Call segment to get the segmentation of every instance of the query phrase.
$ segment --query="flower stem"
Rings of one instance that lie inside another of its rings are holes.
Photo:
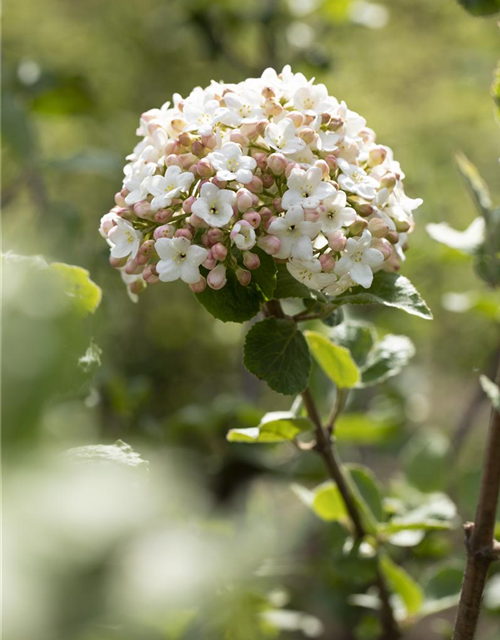
[[[453,640],[474,640],[480,613],[482,597],[488,573],[491,563],[499,558],[499,543],[494,540],[494,533],[496,518],[496,513],[500,491],[500,412],[493,406],[491,416],[488,437],[485,453],[479,498],[475,518],[475,523],[468,523],[464,524],[467,554],[467,561],[459,604],[456,617]],[[500,366],[497,376],[497,385],[500,381]]]

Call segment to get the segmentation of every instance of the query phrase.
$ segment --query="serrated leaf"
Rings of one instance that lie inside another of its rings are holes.
[[[335,438],[339,443],[343,443],[357,445],[370,445],[384,443],[389,441],[393,438],[398,427],[396,423],[384,420],[376,420],[366,413],[346,413],[340,415],[337,419],[335,425]]]
[[[432,223],[427,225],[426,229],[430,237],[436,241],[451,248],[471,255],[475,254],[484,241],[485,229],[485,222],[483,217],[476,217],[465,231],[459,231],[453,228],[447,223]]]
[[[256,247],[251,252],[258,255],[260,260],[260,266],[256,269],[251,271],[252,278],[252,282],[258,286],[266,298],[269,299],[273,298],[277,282],[277,268],[275,260],[269,255],[264,252],[260,248]]]
[[[273,296],[277,299],[293,298],[310,299],[324,301],[325,297],[320,293],[309,288],[294,278],[287,269],[286,264],[281,263],[277,265],[277,284]]]
[[[500,412],[500,390],[498,386],[485,375],[480,375],[480,383],[483,390],[489,399],[495,409]]]
[[[423,590],[404,569],[394,563],[390,557],[385,553],[381,551],[380,558],[380,568],[391,590],[397,594],[404,603],[408,617],[417,614],[421,609],[424,599]]]
[[[348,349],[331,342],[324,335],[317,332],[307,331],[304,334],[310,349],[315,359],[328,377],[335,383],[338,388],[352,388],[359,382],[360,376],[359,371]]]
[[[244,363],[247,369],[258,378],[267,382],[271,389],[286,395],[296,395],[302,392],[307,386],[311,368],[311,360],[306,340],[294,322],[285,319],[269,318],[255,324],[247,334],[244,350]]]
[[[348,349],[359,368],[364,366],[367,356],[376,342],[377,336],[375,326],[371,323],[350,320],[339,325],[332,331],[331,336],[335,343]]]
[[[231,429],[228,433],[227,440],[231,442],[261,443],[274,443],[293,440],[300,433],[312,429],[313,426],[309,419],[304,417],[297,417],[293,412],[272,412],[265,415],[257,427],[238,429]]]
[[[91,280],[88,271],[82,267],[60,263],[51,263],[50,268],[62,280],[65,293],[72,301],[74,307],[77,312],[84,314],[94,313],[101,302],[102,294],[100,287]]]
[[[459,3],[470,13],[475,16],[484,16],[493,15],[496,13],[500,12],[500,0],[458,0]]]
[[[80,464],[101,466],[109,464],[135,468],[140,467],[147,470],[149,463],[141,458],[140,454],[134,451],[131,446],[121,440],[117,440],[113,445],[91,445],[78,447],[70,449],[65,452],[65,456],[72,461]]]
[[[198,300],[212,316],[224,322],[234,322],[241,323],[252,319],[260,310],[261,297],[254,286],[242,286],[238,281],[233,271],[228,269],[227,272],[227,283],[221,290],[214,290],[208,287],[201,293],[195,294]]]
[[[461,174],[465,181],[468,188],[479,211],[482,215],[490,210],[492,203],[488,187],[475,166],[462,152],[456,153],[456,161]]]
[[[382,382],[391,377],[396,376],[415,354],[415,348],[412,342],[408,337],[389,334],[384,337],[369,353],[361,372],[361,383],[357,386],[364,387],[371,386]]]
[[[360,286],[342,294],[333,300],[336,305],[351,304],[379,304],[400,309],[410,314],[426,319],[432,319],[432,314],[429,308],[412,283],[406,278],[398,274],[381,271],[375,274],[372,286],[367,290]]]

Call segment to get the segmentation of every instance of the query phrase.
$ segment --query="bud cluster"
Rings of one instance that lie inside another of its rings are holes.
[[[215,290],[224,288],[231,270],[243,287],[252,283],[252,271],[259,268],[262,251],[285,264],[292,276],[309,287],[334,297],[356,284],[370,288],[375,270],[398,270],[407,246],[407,234],[413,230],[413,211],[422,201],[406,197],[403,187],[403,173],[390,148],[376,143],[375,133],[366,126],[366,120],[330,95],[324,85],[309,81],[300,73],[294,74],[287,65],[280,74],[268,68],[260,78],[251,78],[237,84],[213,82],[205,89],[196,87],[186,99],[174,94],[173,103],[143,113],[137,133],[142,139],[128,158],[122,190],[115,195],[115,206],[101,219],[100,232],[111,247],[111,265],[120,270],[133,298],[148,284],[182,280],[198,293],[208,286]]]

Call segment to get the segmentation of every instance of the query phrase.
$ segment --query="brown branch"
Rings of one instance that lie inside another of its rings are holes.
[[[484,588],[491,563],[498,558],[498,542],[494,540],[494,533],[497,508],[500,490],[500,414],[496,409],[492,408],[488,437],[485,452],[480,491],[475,518],[475,523],[468,523],[464,526],[467,554],[467,561],[454,629],[453,640],[474,640],[479,618]],[[500,380],[500,368],[497,375],[497,384]]]

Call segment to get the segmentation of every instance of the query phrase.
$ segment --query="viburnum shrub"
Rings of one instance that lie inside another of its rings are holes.
[[[298,451],[318,453],[330,480],[315,488],[296,487],[298,495],[321,519],[338,522],[346,536],[338,560],[360,571],[375,614],[369,618],[370,637],[399,638],[401,626],[426,614],[423,589],[391,557],[387,544],[409,546],[419,543],[427,532],[449,528],[455,513],[453,503],[441,495],[437,501],[417,492],[406,492],[387,509],[372,471],[360,465],[343,465],[334,444],[341,417],[348,422],[357,414],[343,413],[351,389],[369,387],[399,373],[414,354],[414,346],[406,336],[386,335],[379,339],[374,325],[344,316],[343,305],[381,304],[427,319],[433,316],[410,280],[398,274],[414,226],[413,212],[423,201],[407,197],[403,187],[404,175],[390,148],[379,143],[364,118],[330,95],[327,88],[286,67],[280,73],[268,68],[261,76],[235,84],[212,82],[205,90],[197,86],[186,99],[174,94],[173,103],[143,113],[137,133],[142,139],[128,158],[122,190],[115,197],[116,206],[101,219],[100,232],[111,247],[111,264],[120,271],[133,299],[148,285],[183,280],[210,314],[223,321],[246,322],[261,313],[264,317],[253,323],[245,339],[244,362],[248,370],[280,394],[295,396],[290,411],[268,413],[254,428],[232,428],[227,440],[242,443],[292,443]],[[330,383],[331,393],[315,400],[309,383],[314,360]],[[352,444],[372,443],[374,425],[368,418],[349,434]],[[344,576],[355,594],[359,587],[359,577],[347,571]],[[299,325],[316,321],[306,332]]]
[[[374,131],[367,127],[365,119],[329,94],[326,86],[309,80],[285,66],[281,74],[269,68],[258,78],[251,78],[237,84],[213,82],[205,89],[196,87],[186,99],[175,93],[172,102],[143,113],[137,133],[142,139],[128,157],[122,189],[115,197],[115,206],[102,218],[100,231],[111,246],[111,264],[119,269],[132,294],[138,294],[146,285],[182,279],[195,292],[250,286],[256,295],[269,293],[274,269],[281,264],[295,280],[326,296],[337,296],[357,285],[369,290],[375,271],[396,271],[404,258],[408,237],[413,228],[413,211],[423,201],[406,196],[403,185],[404,175],[390,148],[377,143]]]

